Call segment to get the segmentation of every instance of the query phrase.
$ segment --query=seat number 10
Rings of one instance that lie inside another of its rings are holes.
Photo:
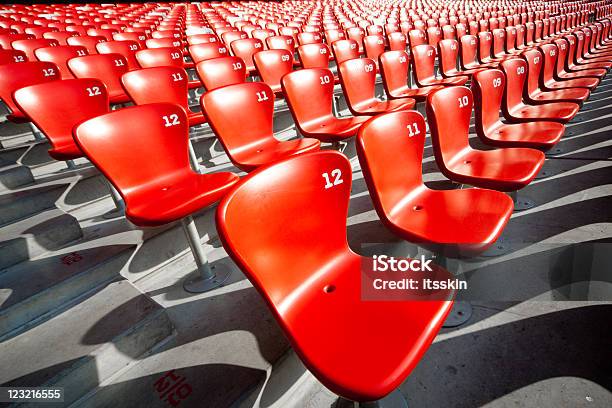
[[[327,172],[323,173],[322,172],[322,176],[325,180],[325,189],[328,189],[332,187],[343,183],[342,175],[341,170],[337,169],[335,169],[331,171],[331,176]]]

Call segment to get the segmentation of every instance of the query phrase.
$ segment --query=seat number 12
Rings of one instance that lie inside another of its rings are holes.
[[[322,177],[325,179],[325,189],[328,189],[332,187],[343,183],[342,175],[341,170],[337,169],[335,169],[331,171],[331,178],[329,173],[322,173]],[[332,181],[333,178],[333,183]]]

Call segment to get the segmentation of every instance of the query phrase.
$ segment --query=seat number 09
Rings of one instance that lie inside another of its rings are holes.
[[[325,180],[325,189],[327,189],[332,188],[332,187],[343,183],[342,175],[341,170],[337,169],[335,169],[331,171],[331,176],[326,172],[322,173],[322,176]]]

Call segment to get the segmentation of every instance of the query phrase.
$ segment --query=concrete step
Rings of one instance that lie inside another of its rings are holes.
[[[173,339],[174,328],[163,308],[139,291],[127,281],[121,280],[109,284],[85,300],[50,320],[20,335],[0,344],[0,366],[12,368],[8,370],[0,370],[0,384],[7,386],[30,386],[65,387],[65,397],[62,406],[66,406],[87,394],[98,385],[135,362],[156,347]],[[25,404],[18,406],[37,406]]]
[[[12,165],[0,169],[0,191],[5,190],[12,190],[18,187],[34,183],[34,177],[29,167],[21,165]]]
[[[36,257],[48,251],[57,249],[70,242],[81,238],[82,234],[80,226],[75,218],[58,209],[54,208],[36,214],[9,225],[0,228],[0,271],[11,266]]]
[[[66,249],[47,254],[43,257],[16,265],[4,271],[0,276],[0,341],[13,337],[57,315],[99,287],[120,277],[119,272],[128,261],[136,245],[129,244],[105,245],[88,248],[83,243]]]
[[[74,208],[84,205],[91,201],[108,195],[108,190],[102,177],[93,167],[79,173],[68,173],[65,177],[48,182],[36,183],[11,191],[0,192],[0,226],[15,222],[51,208],[57,207],[67,212]]]
[[[49,142],[45,140],[30,140],[26,142],[21,142],[9,147],[6,141],[4,141],[4,149],[0,150],[0,159],[9,162],[22,164],[30,167],[34,167],[46,164],[55,161],[55,159],[51,158],[48,153],[50,146]]]

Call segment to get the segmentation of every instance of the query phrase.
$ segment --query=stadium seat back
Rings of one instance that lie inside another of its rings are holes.
[[[473,103],[473,97],[471,92],[468,88],[456,86],[458,87],[449,87],[442,89],[430,94],[427,101],[427,113],[432,139],[432,144],[437,158],[441,158],[444,163],[452,162],[453,158],[460,154],[462,150],[468,147],[468,133]],[[437,165],[443,165],[441,162]]]
[[[502,105],[505,112],[509,111],[522,103],[522,97],[528,72],[528,67],[527,62],[519,58],[515,58],[504,61],[501,65],[501,69],[504,73],[506,78],[506,85],[504,88],[504,96],[502,101]]]
[[[163,48],[141,49],[135,53],[135,57],[140,67],[145,68],[163,66],[167,66],[184,67],[184,60],[183,55],[180,49],[175,47],[165,47]]]
[[[88,55],[87,49],[81,46],[77,46],[63,45],[65,46],[44,47],[36,49],[34,53],[38,60],[43,61],[52,62],[57,65],[60,71],[62,79],[70,79],[75,78],[68,67],[67,62],[72,58]]]
[[[8,50],[0,49],[0,65],[27,62],[28,60],[26,55],[23,51],[15,50],[11,50],[13,49]]]
[[[505,85],[505,77],[502,71],[495,69],[488,69],[488,70],[477,72],[472,77],[471,89],[473,94],[475,109],[475,126],[481,129],[483,134],[489,134],[488,130],[499,121],[499,116]]]
[[[303,68],[329,68],[330,52],[328,45],[321,43],[311,43],[298,46],[298,54]]]
[[[188,108],[188,77],[186,72],[183,68],[174,66],[163,66],[159,67],[145,68],[130,71],[122,75],[121,80],[123,87],[132,100],[137,105],[142,105],[152,103],[172,103],[182,106],[186,111]]]
[[[234,56],[241,58],[243,60],[247,70],[247,72],[251,72],[255,71],[255,67],[253,59],[253,55],[257,52],[264,50],[263,44],[261,40],[256,38],[249,38],[243,39],[236,40],[231,43],[230,47]]]
[[[338,40],[332,43],[332,50],[337,64],[340,64],[345,61],[350,59],[359,58],[359,47],[356,41],[346,39],[348,40]]]
[[[221,87],[233,84],[245,82],[247,73],[246,69],[246,65],[241,58],[232,56],[215,58],[202,61],[196,64],[196,71],[205,89],[209,91]]]
[[[434,78],[434,71],[436,55],[436,50],[432,45],[424,44],[412,48],[412,60],[417,84],[422,85],[425,80]]]
[[[59,44],[56,40],[50,39],[29,39],[25,40],[18,40],[12,42],[12,49],[23,51],[31,62],[36,60],[35,51],[36,49],[46,47],[52,47],[59,46]]]
[[[295,50],[295,42],[293,37],[288,35],[280,35],[276,36],[270,36],[265,39],[266,45],[269,50],[285,50],[291,53],[292,57]]]
[[[196,63],[210,59],[228,56],[228,50],[226,46],[222,44],[218,43],[205,43],[193,45],[189,47],[189,53],[194,63]]]
[[[136,58],[135,53],[141,48],[137,41],[125,40],[123,41],[109,41],[97,44],[96,46],[98,53],[103,54],[111,54],[111,53],[123,55],[127,61],[129,70],[138,69],[140,67]]]
[[[403,33],[399,32],[388,33],[388,41],[390,50],[395,51],[405,51],[406,49],[406,37]]]
[[[260,51],[253,56],[255,66],[262,81],[269,85],[273,90],[275,92],[281,92],[281,87],[280,82],[282,77],[293,70],[293,52],[285,49],[269,49],[271,50]]]
[[[73,36],[75,37],[70,37],[66,40],[68,45],[79,46],[85,47],[90,55],[98,53],[96,46],[99,43],[107,41],[104,37],[98,36]]]
[[[50,62],[34,61],[31,62],[6,64],[0,66],[0,98],[11,111],[10,119],[15,120],[26,120],[27,118],[15,103],[12,96],[15,91],[26,86],[53,81],[62,79],[58,66]]]
[[[457,65],[458,55],[459,49],[457,40],[452,39],[443,39],[438,44],[438,52],[440,63],[440,67],[443,73],[452,73],[457,71]]]
[[[392,95],[396,94],[398,90],[407,86],[407,80],[409,69],[409,55],[404,51],[387,51],[380,56],[380,68],[384,86],[387,94]]]
[[[19,107],[48,138],[52,146],[50,155],[59,160],[66,160],[81,157],[82,153],[74,141],[72,131],[75,126],[86,120],[109,112],[109,98],[104,84],[100,80],[89,78],[83,79],[66,79],[59,81],[53,81],[24,87],[14,92],[14,100]]]
[[[351,184],[351,167],[347,158],[338,152],[328,151],[297,156],[256,172],[245,180],[222,201],[217,212],[217,224],[220,237],[226,250],[262,294],[278,311],[289,324],[300,316],[294,309],[296,302],[288,302],[292,294],[306,283],[321,278],[311,274],[323,265],[331,262],[341,252],[349,251],[346,236],[346,221]],[[327,280],[316,286],[325,287]],[[308,256],[304,256],[304,248],[308,248]],[[289,265],[293,273],[285,273]],[[265,257],[257,256],[263,252],[267,253]],[[297,189],[296,179],[300,179]]]
[[[178,105],[167,103],[158,103],[129,107],[98,116],[83,123],[75,129],[75,138],[80,148],[92,162],[118,190],[124,198],[128,207],[130,207],[130,199],[146,191],[152,180],[156,180],[162,177],[171,177],[190,168],[188,153],[188,121],[184,109]],[[169,184],[165,189],[172,188]]]
[[[364,38],[364,45],[367,58],[374,60],[377,67],[379,57],[385,50],[384,40],[383,36],[379,34],[369,35]]]
[[[122,75],[128,71],[128,64],[126,58],[119,54],[97,54],[73,58],[68,61],[68,67],[75,77],[80,78],[96,78],[100,80],[105,84],[112,99],[115,95],[124,95],[120,80]]]
[[[332,109],[332,102],[334,83],[334,77],[330,70],[326,69],[313,68],[294,71],[283,77],[281,81],[283,91],[286,96],[296,120],[301,123],[306,123],[311,121],[315,121],[321,118],[333,116]],[[304,94],[308,94],[308,98],[304,98]]]
[[[376,66],[375,61],[370,58],[358,58],[343,62],[339,66],[338,70],[340,75],[343,91],[349,105],[353,107],[369,100],[372,100],[375,96]]]
[[[524,89],[524,93],[525,97],[534,93],[537,92],[540,84],[540,78],[542,70],[543,59],[542,58],[542,54],[539,50],[535,49],[531,49],[526,51],[522,55],[523,59],[527,62],[527,67],[526,69],[527,73],[526,86]]]

